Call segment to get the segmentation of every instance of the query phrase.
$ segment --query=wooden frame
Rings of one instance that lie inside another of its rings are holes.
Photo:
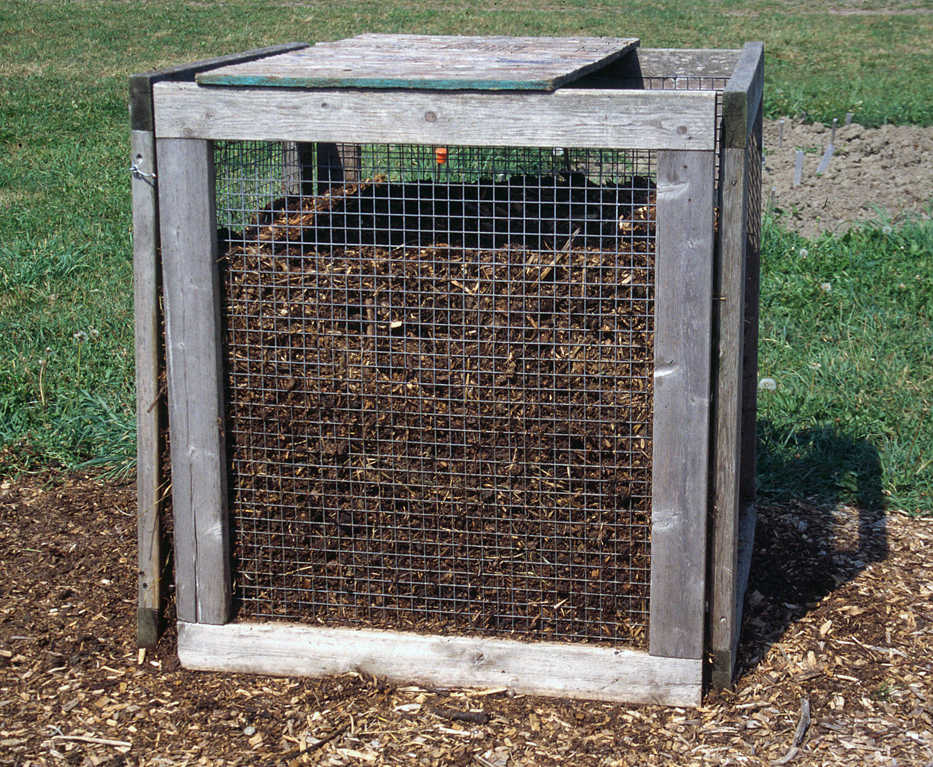
[[[708,447],[710,392],[710,356],[712,301],[713,205],[714,153],[710,152],[660,152],[658,157],[656,274],[655,279],[655,331],[651,585],[649,629],[649,648],[652,655],[702,659],[705,590]]]
[[[137,508],[138,578],[137,641],[139,647],[153,647],[157,641],[160,629],[162,550],[160,519],[164,490],[161,466],[161,425],[165,416],[160,380],[162,362],[160,225],[157,184],[158,175],[152,94],[153,84],[165,81],[190,81],[201,71],[307,47],[305,43],[290,43],[131,76],[129,82],[134,248],[134,299],[137,401]]]
[[[522,692],[680,705],[699,705],[706,650],[713,650],[712,680],[721,685],[731,682],[744,584],[741,530],[749,539],[749,477],[755,463],[741,452],[754,425],[747,384],[757,302],[757,268],[746,245],[745,140],[758,124],[747,115],[761,111],[761,45],[738,51],[635,51],[614,64],[649,76],[667,73],[731,79],[722,99],[721,146],[716,147],[716,91],[658,91],[579,86],[543,93],[428,91],[291,90],[196,85],[191,81],[150,80],[153,125],[139,146],[151,144],[159,160],[157,205],[141,191],[138,205],[154,211],[161,248],[169,392],[180,658],[190,668],[309,674],[332,673],[360,667],[379,674],[434,684],[505,684]],[[651,601],[648,652],[570,644],[436,636],[287,624],[229,624],[231,589],[224,436],[217,247],[211,141],[229,139],[276,140],[321,146],[347,142],[606,147],[656,150],[658,169]],[[153,347],[152,305],[137,300],[138,350]],[[139,253],[152,251],[143,215],[137,232]],[[720,162],[721,196],[714,200],[716,158]],[[718,238],[714,229],[714,206],[720,204]],[[147,351],[141,358],[149,371],[153,358]]]
[[[152,131],[133,130],[131,134],[131,151],[134,247],[134,290],[137,408],[137,501],[138,573],[137,643],[141,647],[155,646],[159,632],[159,614],[161,597],[160,466],[160,440],[161,400],[159,392],[159,374],[161,362],[159,290],[158,229],[159,225],[155,165],[155,143]]]
[[[710,521],[709,616],[708,640],[711,657],[710,680],[714,686],[725,687],[732,683],[755,528],[755,450],[757,371],[758,285],[759,255],[749,244],[747,227],[749,162],[760,162],[759,155],[749,157],[748,144],[753,138],[760,149],[764,57],[761,43],[749,43],[744,47],[723,95],[722,139],[720,174],[720,232],[717,257],[716,294],[717,353],[713,370],[716,378],[714,427],[712,437],[713,463]]]
[[[337,88],[523,91],[532,90],[549,91],[574,82],[589,73],[600,70],[639,45],[638,38],[580,37],[561,38],[367,33],[334,42],[323,42],[303,50],[223,67],[199,74],[196,79],[200,84],[298,88]]]
[[[181,622],[178,627],[179,659],[185,667],[196,669],[290,675],[318,676],[358,671],[402,682],[415,682],[432,686],[506,686],[520,693],[666,705],[698,706],[701,693],[701,660],[655,657],[643,652],[586,645],[463,637],[446,637],[387,631],[332,628],[284,623],[207,625]]]
[[[223,430],[222,350],[213,163],[209,142],[203,140],[159,138],[156,144],[160,159],[159,197],[166,334],[166,352],[171,440],[176,582],[176,613],[179,620],[222,624],[229,619],[231,585],[228,524],[226,505],[226,455]]]
[[[546,93],[480,93],[449,91],[403,91],[305,90],[203,87],[192,83],[162,83],[154,85],[153,96],[161,137],[312,142],[396,143],[533,146],[620,147],[635,149],[713,150],[714,146],[715,93],[708,91],[607,91],[603,89],[568,88]]]

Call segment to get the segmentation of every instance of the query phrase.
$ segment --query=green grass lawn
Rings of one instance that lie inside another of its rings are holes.
[[[826,236],[812,243],[781,231],[766,220],[762,265],[759,376],[773,378],[777,388],[759,390],[760,482],[764,494],[877,505],[883,503],[910,511],[933,513],[933,262],[933,222],[910,222],[895,228],[885,225],[856,229],[841,237]]]
[[[864,125],[886,122],[933,123],[933,79],[930,75],[933,15],[833,15],[820,4],[783,2],[611,2],[494,0],[458,8],[439,0],[415,2],[233,3],[124,3],[0,0],[0,233],[0,474],[89,461],[131,467],[134,446],[133,357],[127,82],[129,73],[279,42],[335,39],[365,32],[633,35],[650,47],[732,47],[753,39],[765,40],[767,58],[766,110],[770,115],[799,114],[826,121],[852,110]],[[865,231],[808,244],[769,226],[765,229],[762,319],[761,370],[779,383],[775,392],[762,392],[762,486],[765,493],[804,492],[885,503],[914,511],[933,512],[930,399],[931,224]],[[800,482],[799,462],[807,462],[809,486]]]

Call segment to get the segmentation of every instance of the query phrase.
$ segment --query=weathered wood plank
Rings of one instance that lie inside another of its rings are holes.
[[[199,73],[196,78],[200,84],[240,87],[328,88],[406,88],[456,90],[553,90],[611,62],[639,44],[637,38],[569,38],[448,36],[369,34],[352,39],[320,44],[301,50]]]
[[[723,95],[722,113],[724,146],[736,148],[744,147],[757,115],[761,104],[763,92],[763,73],[764,59],[763,44],[759,42],[745,43],[733,74],[726,86]]]
[[[154,126],[152,106],[152,87],[156,82],[169,81],[193,81],[196,73],[209,69],[308,47],[308,43],[288,43],[214,58],[143,73],[131,75],[129,79],[129,105],[131,128],[135,130],[153,131]]]
[[[741,626],[741,611],[749,570],[754,529],[756,413],[757,395],[757,323],[760,222],[749,217],[760,214],[760,146],[763,68],[761,44],[748,44],[729,86],[732,106],[723,112],[722,189],[720,228],[721,303],[716,422],[714,437],[714,489],[711,542],[709,639],[712,658],[711,681],[715,687],[731,685]],[[732,148],[729,138],[743,137],[744,143]]]
[[[723,148],[721,155],[719,226],[720,230],[715,289],[718,300],[714,302],[717,337],[714,359],[716,385],[714,398],[712,460],[712,505],[710,519],[710,549],[709,642],[712,658],[711,683],[718,688],[731,685],[734,660],[732,655],[733,639],[736,629],[736,594],[740,496],[743,365],[745,310],[746,215],[747,211],[745,152],[743,148]]]
[[[159,393],[160,348],[158,256],[158,214],[156,182],[152,174],[156,171],[155,142],[151,132],[134,130],[131,134],[131,164],[140,170],[131,179],[133,230],[136,399],[137,425],[137,505],[138,580],[137,643],[139,647],[153,647],[158,639],[159,629],[161,545],[160,528],[160,431],[161,409]]]
[[[177,614],[181,620],[220,624],[229,620],[230,574],[226,503],[226,460],[223,436],[220,315],[213,161],[209,141],[157,139],[159,163],[159,199],[165,307],[166,343],[172,462]]]
[[[614,91],[566,88],[550,93],[495,93],[346,91],[293,91],[280,89],[206,88],[186,83],[159,83],[153,88],[160,136],[227,139],[342,142],[599,147],[623,147],[637,149],[714,149],[715,94],[711,92],[645,91]]]
[[[738,61],[741,51],[729,49],[682,49],[638,48],[635,52],[642,74],[647,77],[663,77],[682,76],[716,78],[731,76]]]
[[[651,655],[698,659],[703,657],[706,549],[713,259],[713,152],[659,152],[657,170],[657,242],[655,319],[654,423],[653,432],[651,580],[649,633],[649,647]]]
[[[236,623],[219,626],[178,623],[178,655],[186,668],[280,675],[319,676],[357,671],[401,682],[449,686],[504,686],[523,694],[582,697],[601,700],[688,706],[699,705],[701,697],[701,661],[652,657],[642,652],[576,644],[518,642],[513,640],[438,636],[371,630],[360,630],[277,623],[258,624]]]
[[[636,48],[614,62],[567,86],[571,88],[582,88],[672,90],[721,90],[731,74],[741,51],[650,49]]]

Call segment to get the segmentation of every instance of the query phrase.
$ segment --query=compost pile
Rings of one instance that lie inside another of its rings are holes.
[[[234,568],[241,617],[282,618],[339,625],[644,644],[648,593],[654,196],[647,178],[600,185],[570,174],[462,184],[365,182],[336,187],[314,198],[291,198],[262,213],[242,232],[226,235],[224,309]]]

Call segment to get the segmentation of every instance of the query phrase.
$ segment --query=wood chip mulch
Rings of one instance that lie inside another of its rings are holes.
[[[708,693],[701,709],[643,707],[513,696],[505,689],[472,690],[407,688],[356,675],[316,680],[189,672],[179,667],[170,630],[153,653],[140,656],[135,646],[135,527],[133,487],[74,476],[0,482],[0,765],[417,765],[472,765],[502,767],[526,765],[933,765],[933,564],[928,555],[933,538],[933,521],[898,514],[876,515],[850,508],[823,509],[802,501],[762,507],[741,649],[741,675],[732,691]]]

